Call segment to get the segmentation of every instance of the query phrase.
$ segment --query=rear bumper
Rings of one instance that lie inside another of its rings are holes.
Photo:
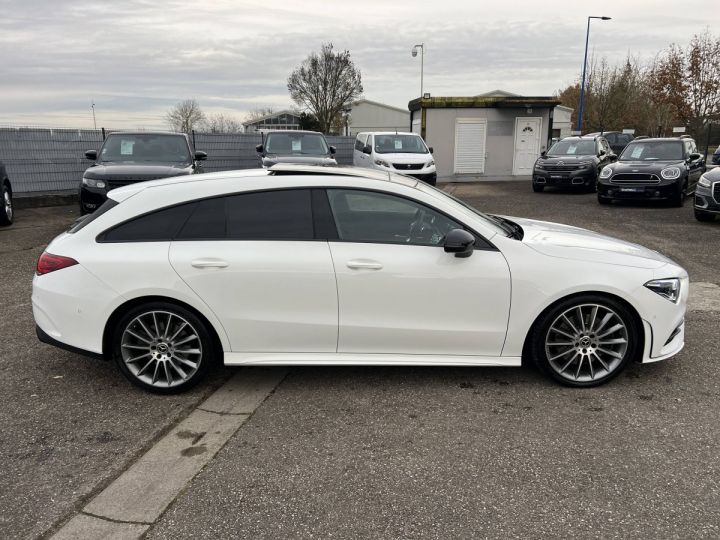
[[[75,347],[64,343],[54,338],[48,334],[38,325],[36,325],[36,334],[40,342],[77,354],[104,361],[105,357],[101,354]]]

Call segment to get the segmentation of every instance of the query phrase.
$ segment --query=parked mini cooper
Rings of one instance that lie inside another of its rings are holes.
[[[598,185],[598,201],[602,204],[607,204],[615,199],[666,200],[677,206],[682,206],[687,195],[693,193],[698,180],[705,170],[705,163],[692,138],[685,136],[669,138],[652,138],[636,139],[628,145],[621,155],[618,162],[608,167],[602,171]]]
[[[93,212],[107,199],[107,192],[118,187],[143,181],[204,172],[199,162],[207,158],[207,153],[198,151],[193,153],[187,134],[167,132],[116,132],[108,135],[99,151],[89,150],[85,152],[85,157],[95,163],[84,172],[80,188],[80,207],[82,215]]]
[[[706,172],[701,176],[696,188],[694,204],[694,212],[695,216],[698,221],[712,221],[718,216],[720,216],[720,166]]]

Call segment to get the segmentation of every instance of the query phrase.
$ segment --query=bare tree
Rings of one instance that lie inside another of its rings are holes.
[[[259,107],[252,110],[245,116],[244,121],[246,123],[252,122],[266,116],[274,114],[277,110],[271,106],[265,106],[263,107]]]
[[[335,52],[332,43],[322,45],[320,53],[313,53],[297,68],[292,72],[288,79],[288,88],[291,97],[295,103],[308,109],[317,119],[323,132],[328,133],[332,128],[333,122],[349,104],[360,96],[363,90],[360,72],[351,59],[349,51]]]
[[[206,115],[199,127],[204,131],[212,133],[240,133],[244,131],[242,123],[235,118],[221,113]]]
[[[170,125],[173,130],[180,132],[189,133],[204,120],[204,115],[197,100],[193,99],[187,99],[178,103],[167,112],[166,117],[166,122]]]

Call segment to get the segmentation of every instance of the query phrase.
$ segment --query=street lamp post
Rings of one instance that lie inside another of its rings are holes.
[[[417,49],[420,48],[421,52],[421,79],[420,84],[421,90],[420,95],[421,99],[423,95],[423,88],[424,66],[424,43],[419,44],[415,44],[411,52],[413,58],[417,56]]]
[[[590,23],[591,19],[610,20],[612,17],[600,16],[589,16],[587,24],[586,40],[584,58],[580,98],[579,103],[579,107],[577,127],[577,131],[581,132],[584,107],[585,79],[586,75],[587,58],[589,39]]]

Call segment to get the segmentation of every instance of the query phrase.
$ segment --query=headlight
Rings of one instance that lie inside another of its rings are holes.
[[[661,175],[663,179],[670,180],[676,179],[680,177],[681,172],[680,168],[676,167],[669,167],[661,170]]]
[[[82,182],[85,185],[89,187],[98,188],[102,189],[106,187],[106,183],[103,181],[90,178],[83,177]]]
[[[541,162],[536,162],[535,164],[535,168],[540,170],[544,169],[544,164]]]
[[[711,187],[711,181],[703,174],[700,178],[698,184],[699,186],[709,188]]]
[[[607,179],[611,177],[613,172],[611,167],[607,166],[602,169],[600,174],[600,178]]]
[[[644,286],[663,297],[675,303],[677,303],[680,296],[680,278],[668,278],[666,279],[660,279],[647,282]]]
[[[432,160],[431,160],[424,166],[427,167],[431,167],[435,165],[435,162]]]
[[[377,165],[389,168],[391,168],[391,166],[388,162],[381,159],[375,159],[374,162]]]

